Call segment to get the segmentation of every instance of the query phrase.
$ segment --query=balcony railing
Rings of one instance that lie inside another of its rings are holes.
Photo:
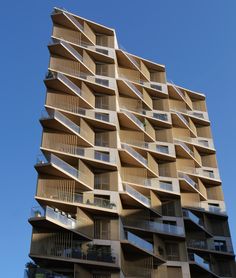
[[[54,72],[49,70],[46,75],[46,79],[58,79],[62,81],[64,83],[73,91],[79,96],[81,96],[81,89],[71,81],[71,80],[61,73],[58,72]]]
[[[64,125],[66,126],[73,131],[78,134],[80,134],[80,127],[77,125],[71,120],[65,116],[65,115],[58,111],[54,110],[49,110],[51,111],[45,111],[45,113],[42,117],[41,119],[43,120],[48,119],[55,119],[60,122]]]
[[[131,117],[131,120],[135,122],[140,128],[144,130],[144,124],[135,116],[130,112],[123,109],[121,109],[121,113],[122,112],[128,116],[130,119]]]
[[[189,253],[189,260],[195,262],[195,263],[209,271],[211,270],[210,265],[210,263],[209,262],[205,260],[201,257],[194,253]]]
[[[80,174],[78,170],[69,164],[67,163],[63,160],[57,157],[57,156],[53,154],[49,154],[44,157],[46,157],[46,161],[44,160],[37,160],[37,165],[44,165],[45,163],[49,163],[53,164],[61,170],[72,176],[77,179],[81,178],[80,177]]]
[[[180,141],[177,139],[175,139],[174,142],[178,144],[188,153],[192,156],[194,157],[194,153],[184,142]]]
[[[146,159],[131,147],[126,144],[122,143],[121,146],[124,149],[134,157],[142,163],[147,166],[148,164],[147,159]]]
[[[123,219],[123,222],[124,226],[134,227],[135,228],[140,229],[151,232],[156,233],[161,233],[174,235],[178,236],[182,236],[184,235],[184,231],[183,227],[178,226],[174,225],[166,224],[158,222],[147,221],[143,220],[130,219],[126,218],[128,219]]]
[[[185,180],[193,187],[197,189],[197,183],[193,180],[186,174],[181,172],[178,172],[178,176],[180,179],[184,179]]]
[[[117,264],[117,255],[112,252],[113,251],[103,250],[102,246],[93,244],[89,244],[89,247],[85,251],[81,246],[81,241],[71,240],[64,244],[59,242],[56,238],[48,236],[48,238],[40,240],[40,248],[37,247],[39,243],[32,241],[31,247],[31,251],[30,255],[32,256],[36,255],[51,257],[63,258],[64,260],[76,259],[88,261],[94,261],[108,263]]]
[[[135,92],[139,97],[143,99],[143,95],[132,82],[128,81],[124,82],[134,91],[135,91]]]
[[[65,13],[66,15],[74,24],[75,25],[82,31],[84,30],[84,28],[82,24],[77,20],[76,21],[75,17],[68,13]]]
[[[52,38],[50,42],[48,43],[51,45],[56,45],[60,44],[64,47],[67,48],[67,49],[75,58],[81,62],[83,61],[83,57],[79,54],[79,52],[74,49],[70,44],[64,41],[62,41],[58,39]]]
[[[185,172],[196,175],[206,177],[212,179],[216,179],[220,180],[220,175],[219,177],[218,169],[216,168],[199,168],[187,167],[184,169],[184,173]]]
[[[89,197],[86,198],[83,194],[74,192],[70,193],[67,192],[62,190],[61,191],[50,189],[50,193],[47,193],[47,191],[41,193],[36,196],[39,197],[56,200],[62,201],[65,203],[72,203],[76,205],[83,204],[81,205],[85,205],[102,208],[115,210],[117,209],[116,204],[107,199],[98,197],[91,196],[91,198]]]
[[[149,207],[151,206],[151,200],[147,197],[142,194],[138,191],[134,189],[134,188],[127,184],[123,184],[124,190],[126,192],[139,201],[145,205]]]
[[[192,221],[198,225],[203,227],[204,229],[203,221],[190,211],[185,209],[183,209],[183,216],[190,219]]]
[[[78,227],[85,224],[81,219],[77,220],[71,217],[71,215],[59,210],[55,208],[52,208],[48,206],[45,207],[47,208],[43,208],[39,206],[37,207],[33,207],[31,210],[31,217],[36,218],[40,218],[44,217],[48,220],[50,220],[54,221],[60,225],[66,228],[67,229],[76,231],[80,228]]]
[[[176,111],[175,112],[184,123],[189,127],[190,127],[190,125],[186,118],[180,113]]]
[[[132,243],[133,245],[137,246],[137,247],[145,250],[152,253],[154,252],[154,249],[153,244],[152,244],[149,242],[143,239],[128,231],[125,231],[124,233],[125,239]]]
[[[106,153],[89,148],[84,148],[73,145],[58,143],[54,142],[51,146],[46,144],[45,148],[48,148],[62,152],[78,156],[81,156],[89,159],[93,159],[105,162],[114,163],[116,162],[116,159],[109,154],[111,153]]]

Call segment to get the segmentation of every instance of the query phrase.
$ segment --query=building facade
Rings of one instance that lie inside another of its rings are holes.
[[[221,183],[204,95],[176,85],[166,80],[166,71],[164,66],[129,53],[119,48],[114,30],[72,14],[62,9],[55,8],[51,16],[53,24],[52,36],[49,44],[50,60],[47,74],[44,81],[47,90],[46,94],[45,111],[40,120],[43,130],[41,148],[44,157],[39,158],[35,167],[38,173],[37,189],[35,198],[40,206],[32,208],[32,214],[29,221],[32,226],[32,236],[30,256],[37,266],[34,270],[34,277],[93,278],[149,278],[153,277],[170,278],[185,278],[236,277],[233,251]]]

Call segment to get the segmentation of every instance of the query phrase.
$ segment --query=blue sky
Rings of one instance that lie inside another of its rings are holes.
[[[179,84],[206,94],[217,154],[234,243],[236,247],[236,220],[235,216],[236,208],[236,186],[234,181],[236,149],[234,144],[236,140],[235,107],[236,96],[235,91],[236,39],[235,35],[236,17],[236,0],[201,0],[195,1],[183,0],[115,1],[108,0],[92,1],[73,1],[69,0],[63,1],[9,1],[2,2],[0,19],[1,27],[1,100],[2,106],[0,111],[1,115],[1,185],[2,191],[0,204],[2,213],[1,226],[1,277],[22,277],[24,265],[28,260],[28,255],[31,232],[31,228],[27,221],[33,201],[36,185],[36,174],[33,168],[39,149],[41,134],[41,128],[38,122],[45,98],[45,88],[43,84],[43,78],[47,68],[49,55],[46,47],[49,40],[51,29],[50,13],[54,6],[63,7],[86,18],[93,20],[116,29],[119,42],[127,51],[166,65],[168,78]]]

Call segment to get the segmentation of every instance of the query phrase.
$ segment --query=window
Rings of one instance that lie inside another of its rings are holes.
[[[179,261],[180,257],[179,256],[179,247],[178,243],[167,242],[165,245],[166,246],[166,250],[167,260],[175,261]]]
[[[103,113],[101,113],[95,112],[95,117],[96,119],[104,121],[109,122],[109,114]]]
[[[214,240],[214,246],[216,251],[220,251],[225,252],[227,251],[226,242],[224,241],[218,240]]]

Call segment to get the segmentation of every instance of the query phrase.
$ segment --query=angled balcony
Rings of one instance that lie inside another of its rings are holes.
[[[166,263],[165,262],[165,260],[159,256],[155,254],[154,247],[154,245],[153,244],[129,231],[124,230],[122,234],[122,237],[121,244],[124,246],[122,247],[127,249],[127,250],[135,252],[136,254],[138,253],[152,256],[157,263],[158,264]]]
[[[160,216],[160,213],[157,209],[152,206],[151,198],[144,195],[137,190],[135,189],[131,186],[127,184],[123,184],[123,191],[120,191],[120,196],[123,204],[125,205],[132,206],[135,208],[142,208],[144,207],[149,209],[159,216]]]
[[[111,246],[106,246],[90,243],[86,246],[81,243],[81,241],[75,239],[68,233],[53,233],[55,234],[47,233],[40,233],[42,234],[33,233],[31,245],[30,256],[36,262],[40,260],[56,261],[61,264],[74,263],[84,264],[91,267],[101,267],[113,269],[119,269],[118,256],[111,250]],[[65,239],[62,241],[59,239],[61,238]]]
[[[192,151],[190,147],[184,142],[180,140],[176,139],[174,139],[174,142],[176,147],[176,151],[179,157],[180,156],[189,159],[193,159],[196,166],[197,167],[202,167],[201,158],[199,154],[197,155],[199,156],[195,155],[194,151]]]
[[[49,154],[45,154],[45,158],[41,156],[37,161],[35,167],[38,173],[47,174],[49,174],[65,178],[70,178],[81,184],[90,190],[94,189],[89,185],[84,183],[84,180],[87,180],[83,177],[84,175],[85,174],[81,172],[57,156],[53,154],[47,153]]]
[[[47,142],[45,139],[45,144],[43,140],[41,150],[45,152],[52,152],[57,154],[58,155],[63,155],[66,160],[66,156],[71,156],[71,159],[81,159],[91,166],[104,169],[111,170],[116,170],[117,168],[117,164],[118,152],[112,149],[103,148],[97,149],[91,148],[87,148],[79,147],[77,146],[54,141],[55,142]]]
[[[38,202],[43,203],[51,203],[51,206],[56,206],[60,209],[66,205],[69,207],[71,206],[74,207],[80,207],[92,212],[96,211],[96,213],[103,213],[116,214],[118,213],[117,209],[117,205],[108,199],[98,197],[94,197],[94,196],[90,194],[88,195],[76,192],[68,192],[64,190],[59,190],[58,192],[57,188],[50,188],[50,190],[45,190],[46,188],[42,191],[37,192],[36,198]]]
[[[161,192],[159,193],[168,194],[175,194],[179,195],[180,193],[179,184],[177,180],[178,179],[166,178],[146,178],[139,175],[130,174],[122,172],[122,179],[123,183],[130,184],[130,185],[142,187],[143,189],[147,188],[147,190],[155,190]]]
[[[143,151],[151,153],[153,157],[155,157],[158,159],[162,159],[168,161],[175,161],[175,151],[174,146],[175,145],[164,142],[157,142],[153,143],[151,142],[141,141],[134,139],[131,137],[126,135],[121,138],[122,143],[127,144],[130,146],[134,149],[139,149]]]
[[[80,39],[85,42],[92,45],[95,45],[95,35],[91,29],[86,22],[83,22],[77,18],[77,17],[70,13],[62,9],[56,8],[55,8],[51,16],[54,23],[60,25],[64,26],[72,30],[78,31],[81,35]]]
[[[71,217],[71,215],[57,209],[58,208],[53,208],[49,206],[47,206],[44,208],[40,206],[37,207],[33,207],[31,210],[31,215],[29,221],[33,227],[37,227],[41,228],[44,227],[45,229],[50,228],[57,228],[70,231],[88,240],[91,240],[93,235],[85,231],[87,230],[83,228],[89,224],[83,220],[85,219],[78,219],[78,220]]]
[[[196,177],[199,177],[202,181],[204,183],[216,185],[220,185],[221,184],[221,180],[219,174],[218,168],[202,167],[200,168],[186,167],[182,170],[179,171],[184,172],[188,175]]]
[[[189,210],[185,209],[183,209],[183,216],[187,226],[186,225],[186,229],[187,227],[192,231],[196,230],[197,231],[202,231],[207,235],[205,236],[210,237],[214,236],[204,227],[204,224],[202,220]]]
[[[187,247],[195,252],[200,252],[217,254],[230,256],[234,256],[234,252],[232,247],[232,243],[230,246],[228,246],[225,241],[225,245],[218,246],[214,244],[214,240],[212,239],[208,240],[190,239],[187,242]]]
[[[42,147],[53,147],[53,142],[61,143],[66,142],[67,139],[74,139],[75,144],[77,144],[83,147],[90,147],[94,146],[94,133],[90,126],[81,118],[76,124],[66,116],[60,112],[55,110],[56,111],[51,111],[43,116],[40,121],[43,127],[45,128],[43,134],[42,143]],[[64,132],[63,134],[60,132]]]
[[[195,138],[189,137],[178,136],[176,139],[191,145],[195,146],[198,150],[202,152],[211,154],[215,153],[215,149],[214,147],[213,140],[210,138],[199,137]]]
[[[185,235],[184,229],[183,227],[174,225],[166,224],[159,222],[149,221],[140,219],[128,218],[123,218],[122,222],[125,228],[133,229],[136,230],[145,231],[151,233],[163,234],[165,235],[179,237],[184,237]]]
[[[200,276],[197,277],[201,277],[201,275],[205,275],[207,274],[211,276],[209,277],[220,278],[216,273],[212,272],[211,268],[211,264],[206,260],[195,253],[189,253],[188,257],[189,257],[190,268],[191,272],[195,273]]]

